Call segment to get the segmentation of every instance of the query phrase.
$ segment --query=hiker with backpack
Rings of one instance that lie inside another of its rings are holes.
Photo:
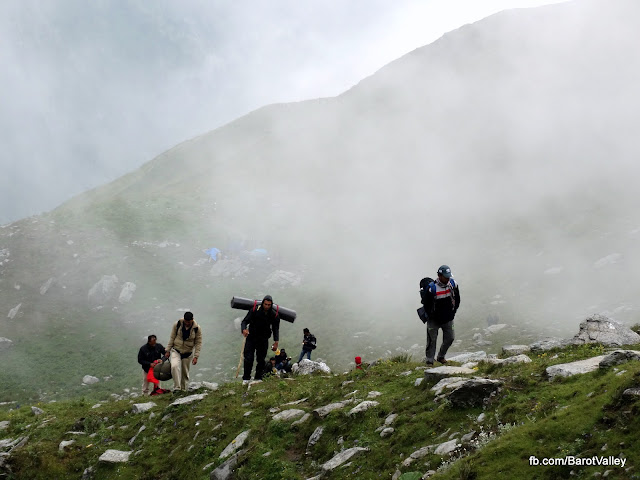
[[[315,336],[310,332],[308,328],[303,328],[303,335],[302,350],[299,356],[298,364],[302,360],[305,355],[311,361],[311,352],[316,349],[317,345],[316,344],[317,341]]]
[[[438,363],[447,364],[445,356],[454,339],[454,318],[460,305],[460,296],[459,287],[452,276],[450,266],[442,265],[437,272],[438,280],[433,280],[427,277],[420,282],[420,291],[423,307],[417,312],[427,327],[426,362],[428,366],[433,366],[439,329],[443,330],[443,340],[437,358]]]
[[[141,364],[143,371],[142,395],[150,395],[149,387],[148,371],[160,362],[165,353],[165,349],[161,344],[157,343],[157,339],[156,335],[149,335],[147,338],[147,343],[139,349],[138,358],[138,363]]]
[[[265,360],[267,352],[269,339],[273,333],[274,342],[272,346],[272,351],[277,351],[279,340],[279,333],[280,317],[278,311],[273,308],[273,300],[270,295],[266,295],[259,306],[256,302],[251,310],[250,309],[241,324],[242,333],[245,338],[243,353],[244,359],[243,385],[247,385],[251,378],[251,372],[253,368],[254,358],[256,362],[255,380],[261,380],[265,372]]]
[[[202,331],[198,324],[196,323],[192,312],[185,312],[183,319],[178,320],[176,324],[172,326],[170,337],[166,350],[165,356],[170,357],[172,377],[174,381],[174,392],[187,390],[189,379],[189,374],[190,366],[197,364],[201,349],[202,343]]]

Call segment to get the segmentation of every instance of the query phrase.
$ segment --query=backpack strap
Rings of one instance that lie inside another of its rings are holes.
[[[279,315],[279,305],[276,305],[275,317],[276,319]]]
[[[257,300],[254,300],[254,303],[252,308],[252,312],[255,312],[257,309]]]
[[[180,320],[178,320],[176,324],[175,330],[175,334],[177,337],[179,328],[180,322]]]

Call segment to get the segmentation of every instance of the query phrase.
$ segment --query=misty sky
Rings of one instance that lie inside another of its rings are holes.
[[[296,1],[262,2],[180,1],[107,1],[61,0],[54,2],[11,0],[0,4],[0,99],[1,189],[0,224],[52,209],[74,195],[114,179],[134,169],[175,144],[212,129],[265,104],[294,101],[339,94],[389,62],[414,49],[434,41],[444,33],[507,8],[528,7],[560,2],[539,0],[408,0]]]

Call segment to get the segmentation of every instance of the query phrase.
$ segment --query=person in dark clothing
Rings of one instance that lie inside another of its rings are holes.
[[[284,348],[279,351],[279,352],[275,357],[276,364],[276,368],[278,371],[291,372],[292,368],[290,364],[291,359],[287,354]]]
[[[272,347],[273,352],[277,350],[279,341],[279,331],[280,319],[279,315],[273,308],[273,301],[271,295],[266,295],[262,301],[261,305],[254,308],[248,312],[241,324],[242,333],[246,338],[244,350],[244,361],[243,384],[248,384],[251,377],[254,359],[256,360],[255,380],[261,380],[265,369],[265,360],[267,352],[269,339],[273,332],[274,343]]]
[[[302,350],[299,356],[298,364],[302,360],[305,355],[310,361],[311,357],[311,353],[316,347],[316,337],[310,332],[308,328],[303,328],[303,335]]]
[[[443,340],[436,360],[444,365],[446,361],[445,356],[455,337],[453,320],[460,305],[460,297],[459,286],[452,277],[450,266],[442,265],[437,271],[438,279],[421,288],[421,298],[427,317],[427,329],[426,362],[428,366],[433,366],[439,329],[443,330]]]
[[[138,357],[138,363],[142,365],[143,372],[142,395],[150,395],[149,386],[149,382],[147,379],[147,374],[150,368],[160,361],[160,360],[165,353],[165,349],[161,344],[157,343],[157,339],[156,335],[149,335],[147,344],[143,345],[139,350]]]

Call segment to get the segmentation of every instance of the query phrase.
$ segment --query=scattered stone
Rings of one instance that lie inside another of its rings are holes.
[[[526,353],[531,351],[531,347],[527,345],[506,345],[502,347],[502,351],[503,355],[510,356]]]
[[[613,352],[605,356],[605,357],[599,364],[599,368],[608,368],[628,361],[635,360],[640,360],[640,351],[630,350],[617,350]]]
[[[493,358],[487,358],[486,362],[492,364],[501,365],[505,365],[517,363],[531,363],[532,360],[527,355],[523,354],[512,356],[505,359]]]
[[[468,362],[461,365],[461,368],[475,369],[478,365],[478,362],[474,362]]]
[[[483,423],[486,417],[485,413],[481,413],[476,419],[477,423]]]
[[[434,451],[434,454],[442,456],[449,455],[454,451],[461,446],[457,438],[451,440],[438,445]]]
[[[14,319],[15,317],[18,313],[22,305],[22,303],[18,304],[18,305],[11,309],[10,310],[7,317],[10,319]]]
[[[345,400],[345,401],[333,403],[317,409],[313,410],[313,414],[318,417],[323,418],[329,414],[332,411],[344,408],[348,404],[352,403],[352,400]]]
[[[464,364],[465,363],[475,361],[481,361],[486,359],[487,355],[485,351],[479,351],[475,352],[466,352],[458,354],[448,358],[448,361]]]
[[[562,348],[570,344],[572,341],[568,340],[555,337],[548,337],[541,340],[535,342],[529,345],[531,352],[543,352],[548,351],[553,349]]]
[[[318,442],[322,435],[324,430],[324,426],[318,426],[314,431],[310,437],[308,441],[306,452],[306,456],[311,454],[311,448]]]
[[[491,334],[496,333],[501,330],[509,326],[506,324],[494,324],[489,326],[484,329],[486,334]]]
[[[83,472],[83,476],[82,474],[81,480],[89,480],[93,479],[95,471],[94,467],[87,467]]]
[[[349,393],[344,395],[345,398],[354,397],[358,392],[358,390],[355,390]]]
[[[331,372],[330,368],[326,364],[322,362],[316,362],[305,358],[298,363],[295,363],[292,367],[292,373],[299,375],[308,375],[318,371],[325,374],[330,374]]]
[[[392,427],[385,427],[380,433],[381,438],[385,438],[389,436],[394,433],[395,429]]]
[[[498,390],[502,384],[502,381],[483,378],[467,379],[459,385],[455,386],[447,396],[448,401],[454,406],[464,408],[468,407],[479,406],[483,404],[484,400],[488,398]]]
[[[445,388],[452,388],[461,384],[466,380],[464,377],[449,377],[442,379],[435,385],[430,389],[435,393],[436,396],[440,396]]]
[[[301,404],[308,400],[308,396],[304,398],[299,400],[286,403],[281,406],[292,406]]]
[[[625,390],[624,389],[623,396],[628,397],[640,397],[640,388],[636,388],[638,387],[634,388],[630,388]]]
[[[112,449],[108,449],[99,457],[99,461],[107,463],[124,463],[128,462],[129,458],[133,451],[123,451]]]
[[[144,403],[134,404],[132,408],[132,413],[138,414],[139,413],[143,413],[151,409],[157,405],[153,402],[146,402],[148,403]]]
[[[398,414],[390,414],[385,420],[384,425],[388,426],[394,423],[398,416]]]
[[[137,288],[136,284],[132,282],[126,282],[123,286],[120,294],[118,300],[120,304],[128,303],[132,300],[133,295]]]
[[[441,379],[456,375],[467,375],[476,373],[473,370],[466,368],[450,366],[441,366],[437,367],[431,368],[425,370],[424,375],[425,379],[431,382],[441,380]]]
[[[416,387],[420,386],[423,381],[424,381],[424,377],[420,377],[415,380],[414,385]]]
[[[375,401],[363,401],[355,407],[351,409],[348,413],[349,416],[357,414],[379,405],[379,402]]]
[[[114,297],[119,281],[116,275],[104,275],[88,292],[88,302],[95,305],[102,305],[110,300]]]
[[[348,380],[341,383],[342,387],[346,386],[350,384],[352,384],[355,382],[352,380]]]
[[[554,365],[546,368],[546,373],[551,381],[557,377],[567,377],[579,374],[583,374],[595,371],[599,368],[599,363],[606,357],[603,355],[574,362]]]
[[[142,425],[139,430],[134,437],[131,438],[128,443],[130,447],[131,446],[132,446],[135,441],[140,434],[141,433],[146,429],[146,425]]]
[[[75,440],[70,440],[66,441],[61,441],[59,445],[59,451],[63,452],[65,448],[75,443]]]
[[[243,446],[249,435],[250,431],[251,430],[247,430],[240,433],[223,451],[219,457],[220,459],[227,458]]]
[[[94,405],[90,408],[95,409],[99,408],[103,405],[100,403],[98,403]]]
[[[273,421],[289,421],[296,420],[304,416],[305,412],[299,409],[289,409],[281,412],[273,416]]]
[[[292,426],[297,426],[302,424],[309,420],[311,417],[312,416],[308,413],[305,413],[305,414],[303,417],[296,421],[292,423]]]
[[[196,394],[183,397],[176,400],[172,403],[171,402],[170,406],[176,406],[181,405],[190,404],[196,401],[199,401],[203,399],[207,396],[207,393],[203,393],[201,394]]]
[[[10,423],[10,421],[1,421],[0,424],[0,430],[5,430],[9,427]]]
[[[328,461],[324,463],[321,467],[324,472],[328,472],[333,470],[341,465],[345,463],[355,456],[363,452],[369,451],[369,448],[357,447],[352,447],[341,452],[336,455]]]
[[[575,335],[572,341],[573,344],[598,343],[608,346],[620,346],[640,343],[640,335],[622,324],[603,315],[595,314],[588,318],[580,324],[580,328],[579,333]]]
[[[474,437],[476,433],[476,431],[472,431],[462,436],[461,441],[461,443],[465,444],[470,442]]]
[[[33,414],[37,416],[41,415],[45,413],[44,410],[41,409],[37,407],[33,406],[31,408]]]
[[[266,458],[267,457],[271,456],[272,452],[270,451],[266,452],[262,455],[262,456]]]
[[[239,458],[245,455],[248,450],[242,450],[232,456],[222,464],[211,472],[210,477],[211,480],[230,480],[233,476],[234,471],[239,462]]]
[[[382,395],[382,393],[378,391],[372,391],[368,393],[367,398],[371,399],[376,398]]]
[[[94,384],[99,382],[99,380],[97,377],[89,375],[85,375],[83,378],[82,383],[88,385]]]

